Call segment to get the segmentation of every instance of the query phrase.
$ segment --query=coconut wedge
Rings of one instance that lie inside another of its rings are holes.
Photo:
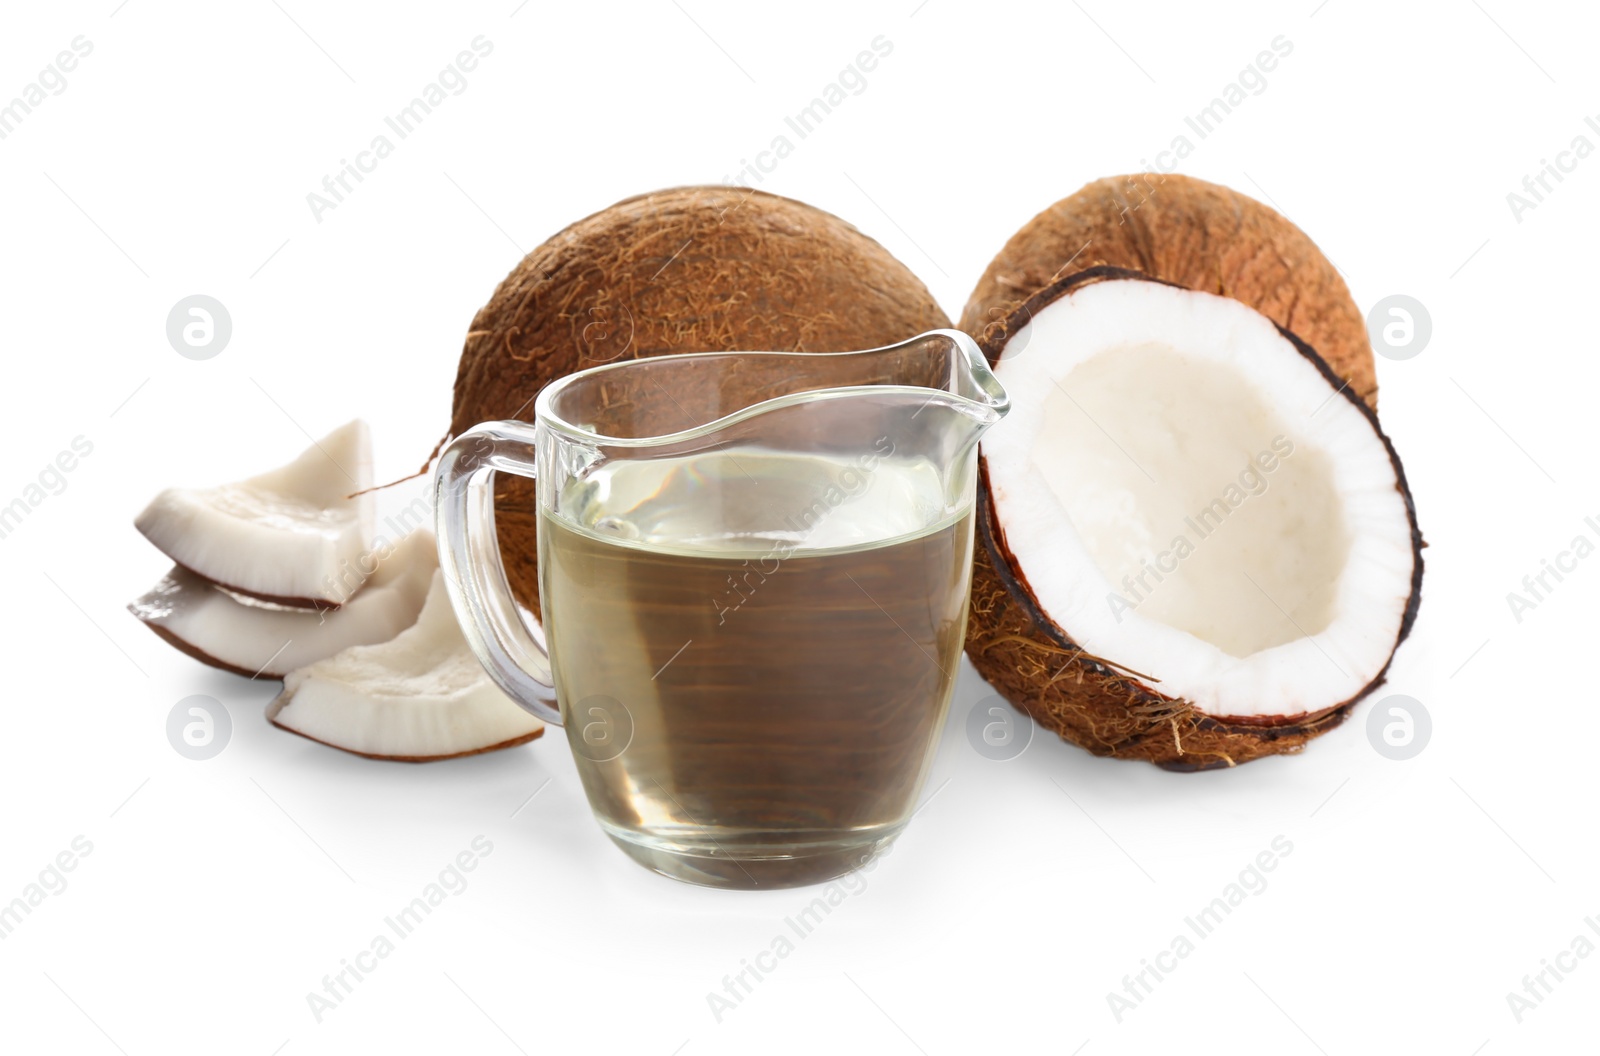
[[[160,493],[134,521],[137,528],[180,567],[237,593],[286,606],[305,608],[335,608],[346,599],[339,580],[371,549],[373,538],[373,495],[350,496],[373,486],[371,437],[366,423],[355,420],[327,435],[287,465],[234,484],[198,489],[168,489]]]
[[[1415,510],[1399,459],[1368,406],[1303,342],[1242,302],[1103,266],[1063,279],[1030,298],[980,342],[1014,401],[1010,419],[982,442],[979,529],[968,651],[980,673],[1040,723],[1096,753],[1144,759],[1176,769],[1206,769],[1296,749],[1342,720],[1355,703],[1380,685],[1417,612],[1423,564]]]
[[[288,675],[283,692],[268,706],[267,717],[275,725],[336,748],[371,758],[418,762],[476,754],[526,743],[542,734],[544,726],[492,683],[463,638],[440,574],[436,571],[417,622],[386,643],[353,647]]]
[[[129,610],[163,640],[202,663],[248,677],[283,678],[289,672],[333,655],[349,647],[389,641],[416,622],[439,562],[433,533],[417,530],[389,549],[380,545],[376,562],[352,600],[336,610],[321,613],[241,598],[180,567],[174,567],[154,588],[128,606]]]

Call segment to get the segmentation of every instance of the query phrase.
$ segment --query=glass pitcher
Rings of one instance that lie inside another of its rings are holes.
[[[960,332],[939,329],[890,347],[850,353],[703,353],[625,361],[576,373],[548,384],[537,398],[533,424],[505,420],[475,426],[446,446],[434,478],[440,560],[455,609],[476,656],[505,693],[549,724],[564,726],[590,803],[603,830],[637,862],[683,881],[727,887],[770,888],[819,882],[863,865],[906,826],[938,742],[962,651],[971,570],[977,441],[1008,412],[1008,399],[975,344]],[[495,532],[491,477],[496,471],[536,477],[538,576],[543,627],[525,620],[510,593]]]

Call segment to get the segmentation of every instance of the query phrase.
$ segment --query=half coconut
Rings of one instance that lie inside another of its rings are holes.
[[[356,419],[315,442],[291,463],[239,482],[208,488],[170,488],[158,494],[134,522],[139,531],[182,568],[234,592],[291,607],[336,608],[349,593],[341,582],[373,547],[374,496],[364,493],[373,486],[371,437],[366,423]]]
[[[1010,420],[982,443],[979,534],[968,652],[982,675],[1043,725],[1098,754],[1143,758],[1175,769],[1207,769],[1292,750],[1342,720],[1352,705],[1382,683],[1395,650],[1412,628],[1420,596],[1422,542],[1401,462],[1372,413],[1306,344],[1241,302],[1104,266],[1065,278],[1030,298],[980,340],[1014,402]]]

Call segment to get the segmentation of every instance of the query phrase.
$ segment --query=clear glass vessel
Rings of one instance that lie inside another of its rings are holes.
[[[956,331],[935,331],[887,348],[839,354],[707,353],[624,361],[575,374],[547,385],[535,403],[535,422],[485,422],[455,439],[444,451],[434,479],[441,565],[466,636],[491,677],[517,702],[550,724],[564,726],[592,808],[603,829],[630,857],[666,875],[703,885],[767,888],[819,882],[860,866],[892,840],[909,820],[942,727],[961,653],[971,568],[977,441],[1008,410],[1008,400],[973,341]],[[491,478],[496,471],[536,477],[541,627],[525,618],[509,592],[495,530]]]

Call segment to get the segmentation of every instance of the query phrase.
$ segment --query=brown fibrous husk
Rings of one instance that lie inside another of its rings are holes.
[[[841,352],[887,345],[951,324],[924,285],[882,246],[833,214],[796,201],[749,188],[693,185],[625,199],[562,230],[527,255],[500,285],[470,325],[455,382],[451,436],[489,419],[531,418],[533,400],[546,383],[575,371],[611,362],[677,353],[727,350]],[[523,478],[501,473],[495,480],[496,525],[513,594],[537,614],[534,488]]]
[[[1008,316],[1020,303],[1065,275],[1100,265],[1126,268],[1194,290],[1223,295],[1245,303],[1309,344],[1358,397],[1375,408],[1378,387],[1365,320],[1338,270],[1303,231],[1271,207],[1227,187],[1177,174],[1144,173],[1100,179],[1042,211],[1017,231],[983,272],[963,311],[959,328],[976,337]]]

